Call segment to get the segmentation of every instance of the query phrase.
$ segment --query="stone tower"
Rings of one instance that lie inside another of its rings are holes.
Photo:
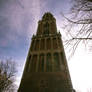
[[[51,13],[47,12],[48,13],[45,13],[41,20],[38,22],[38,26],[36,35],[33,35],[31,44],[28,55],[24,71],[21,82],[18,92],[73,92],[73,89],[70,77],[69,72],[65,55],[63,45],[61,38],[61,34],[57,32],[56,20]]]

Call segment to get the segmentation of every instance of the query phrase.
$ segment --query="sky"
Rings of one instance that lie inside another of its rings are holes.
[[[17,67],[18,71],[16,84],[19,85],[23,70],[26,59],[28,52],[29,47],[31,42],[31,38],[33,34],[36,34],[38,21],[40,20],[45,12],[51,12],[54,16],[56,19],[57,27],[60,31],[62,35],[62,37],[64,36],[63,33],[64,33],[62,28],[63,22],[61,14],[62,11],[66,16],[69,11],[70,5],[71,7],[71,2],[68,0],[0,0],[0,59],[6,59],[11,58],[16,61],[16,62],[18,65]],[[74,55],[71,59],[67,59],[70,73],[74,89],[78,91],[79,92],[86,92],[91,89],[92,89],[92,85],[91,80],[92,82],[92,76],[91,72],[92,68],[91,66],[92,64],[91,59],[92,53],[85,49],[84,45],[81,44],[77,49],[76,53]],[[66,57],[68,58],[68,54],[70,53],[66,53]]]

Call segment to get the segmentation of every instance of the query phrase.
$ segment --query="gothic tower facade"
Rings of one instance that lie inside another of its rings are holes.
[[[29,47],[29,51],[25,67],[23,75],[21,81],[20,86],[18,90],[18,92],[73,92],[73,89],[69,72],[65,55],[62,41],[60,32],[57,32],[56,20],[52,14],[48,12],[46,13],[45,13],[41,20],[38,22],[38,26],[36,35],[33,35],[30,48]]]

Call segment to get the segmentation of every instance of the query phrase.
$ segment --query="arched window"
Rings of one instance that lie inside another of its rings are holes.
[[[59,55],[58,53],[54,53],[54,69],[55,71],[59,71],[60,70],[60,66]]]
[[[37,55],[33,55],[31,63],[31,72],[36,72],[37,59]]]
[[[44,72],[44,54],[41,54],[39,60],[39,66],[38,71],[40,72]]]
[[[47,72],[51,72],[52,71],[51,58],[51,54],[49,52],[46,57],[46,70]]]
[[[62,48],[62,42],[60,37],[58,37],[58,47],[61,48]]]
[[[55,38],[53,38],[53,49],[57,49],[58,47],[57,43],[57,39]]]
[[[44,34],[49,34],[49,23],[47,21],[44,25]]]
[[[61,62],[64,66],[65,62],[64,59],[64,55],[62,51],[61,54]]]
[[[46,48],[47,50],[51,49],[51,40],[52,39],[48,38],[46,40]]]
[[[40,49],[43,50],[45,49],[45,39],[41,39],[41,42]]]
[[[40,46],[39,41],[40,40],[36,40],[35,49],[35,50],[39,50],[39,44]]]

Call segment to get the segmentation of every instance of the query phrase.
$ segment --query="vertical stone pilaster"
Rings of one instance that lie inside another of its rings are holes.
[[[63,66],[61,57],[61,53],[59,53],[59,60],[60,66],[60,70],[63,70],[64,67]]]
[[[53,57],[54,53],[51,53],[52,65],[52,72],[54,72],[54,55]]]
[[[39,52],[41,49],[41,39],[40,37],[39,42],[40,46],[39,47]]]
[[[59,61],[60,65],[62,65],[62,62],[60,53],[58,53],[59,55],[59,59],[60,63]]]
[[[46,54],[44,54],[44,72],[46,72]]]
[[[32,66],[33,60],[32,62],[33,58],[33,55],[31,55],[31,58],[29,67],[29,71],[27,72],[32,72]]]
[[[47,38],[45,38],[45,50],[47,50]]]
[[[34,39],[32,39],[31,46],[30,52],[31,51],[35,50],[34,49]]]
[[[56,37],[57,49],[59,48],[58,37]]]
[[[53,50],[53,38],[51,36],[50,40],[51,38],[51,50]]]
[[[53,38],[49,38],[51,39],[51,55],[52,67],[52,72],[54,72],[54,58],[53,54],[54,56],[53,49]]]

